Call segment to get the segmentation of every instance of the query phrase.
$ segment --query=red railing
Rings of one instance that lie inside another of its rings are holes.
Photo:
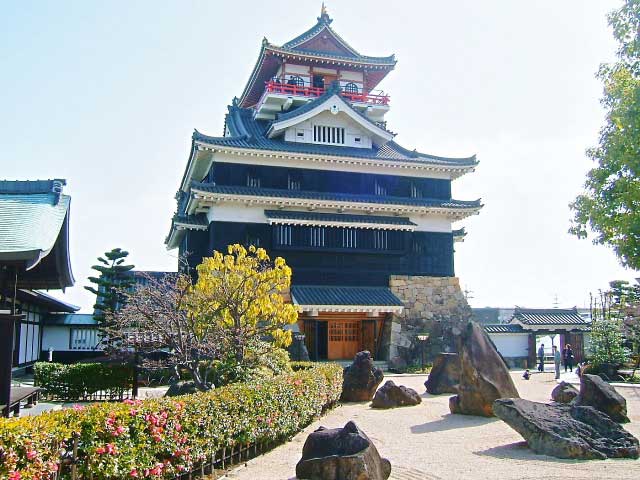
[[[325,88],[298,85],[294,84],[282,83],[274,81],[267,81],[266,86],[265,93],[277,93],[289,95],[311,97],[316,97],[320,96],[325,92]],[[388,95],[380,93],[379,94],[367,93],[349,92],[342,90],[341,95],[353,102],[367,103],[375,105],[388,105],[390,100]]]

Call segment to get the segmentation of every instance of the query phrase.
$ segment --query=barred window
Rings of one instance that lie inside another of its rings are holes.
[[[388,230],[375,230],[374,233],[374,249],[388,249]]]
[[[342,230],[342,248],[357,248],[357,230],[350,228],[346,228]]]
[[[387,188],[385,184],[380,180],[375,180],[374,191],[375,195],[379,195],[383,196],[387,195]]]
[[[310,233],[310,245],[314,247],[325,247],[325,227],[312,227],[309,229]]]
[[[260,188],[261,184],[261,180],[257,173],[254,171],[249,171],[247,174],[247,186],[250,187],[256,188]]]
[[[344,87],[344,91],[347,93],[352,93],[357,94],[358,92],[358,87],[355,83],[351,82],[348,82]]]
[[[70,350],[94,350],[98,343],[98,331],[94,328],[72,328],[70,331]]]
[[[279,245],[288,245],[288,246],[292,245],[292,227],[289,225],[278,225],[276,232],[276,236],[277,236],[276,240]]]
[[[345,128],[341,127],[335,127],[318,125],[314,125],[313,132],[313,141],[316,143],[321,143],[341,145],[345,144]]]
[[[288,189],[291,190],[301,190],[301,180],[299,176],[294,174],[289,174],[288,177]]]
[[[422,198],[422,189],[415,183],[411,183],[411,189],[410,196],[413,198]]]

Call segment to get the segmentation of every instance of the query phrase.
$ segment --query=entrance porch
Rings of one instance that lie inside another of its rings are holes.
[[[385,287],[321,286],[293,286],[291,290],[292,302],[298,306],[300,313],[298,323],[299,331],[305,335],[305,342],[311,360],[352,360],[357,352],[364,350],[370,351],[373,357],[379,360],[382,345],[382,335],[387,321],[391,321],[391,313],[402,313],[403,303]]]

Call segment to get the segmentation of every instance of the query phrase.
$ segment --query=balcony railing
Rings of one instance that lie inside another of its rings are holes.
[[[317,87],[286,83],[282,83],[278,81],[266,81],[265,93],[276,93],[295,96],[312,97],[318,97],[325,93],[326,89],[321,87]],[[383,93],[363,93],[347,91],[343,89],[341,93],[343,97],[348,99],[353,102],[364,103],[375,105],[388,105],[390,100],[389,96]]]

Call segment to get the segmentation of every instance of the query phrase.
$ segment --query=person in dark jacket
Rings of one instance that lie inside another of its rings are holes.
[[[538,371],[543,373],[544,369],[544,357],[545,355],[544,344],[541,344],[537,352],[539,362],[538,367]]]
[[[565,371],[566,373],[568,368],[571,372],[573,371],[574,361],[574,355],[570,344],[566,344],[564,350],[564,361]]]

